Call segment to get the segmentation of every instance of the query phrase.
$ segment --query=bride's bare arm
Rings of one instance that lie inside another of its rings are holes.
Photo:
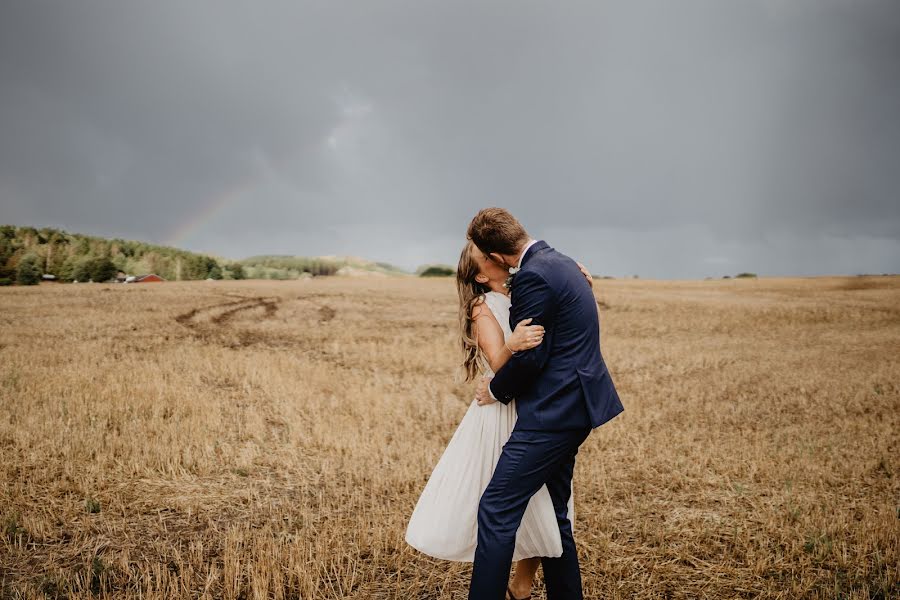
[[[539,345],[543,339],[544,328],[539,325],[529,325],[531,319],[524,320],[517,324],[516,328],[509,340],[505,342],[502,328],[487,305],[483,302],[473,308],[473,334],[493,371],[497,372],[510,358],[512,352],[517,352],[533,348]]]

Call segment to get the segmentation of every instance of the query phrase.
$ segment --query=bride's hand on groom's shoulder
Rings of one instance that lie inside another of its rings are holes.
[[[593,287],[593,278],[591,274],[587,269],[582,263],[575,261],[582,273],[583,273],[591,287]]]
[[[475,397],[478,405],[482,406],[497,402],[491,396],[489,392],[488,387],[491,377],[485,376],[480,380],[476,389]]]

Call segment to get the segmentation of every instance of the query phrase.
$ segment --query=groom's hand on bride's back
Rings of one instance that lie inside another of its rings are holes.
[[[496,400],[492,398],[488,390],[488,386],[491,379],[489,376],[483,376],[476,389],[476,393],[475,397],[478,405],[483,406],[496,402]]]

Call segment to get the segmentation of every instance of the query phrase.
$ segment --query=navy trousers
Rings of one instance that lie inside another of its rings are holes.
[[[563,555],[555,558],[541,558],[548,600],[579,600],[583,598],[578,559],[567,510],[576,455],[579,447],[590,433],[591,428],[577,430],[555,431],[521,430],[514,429],[503,449],[493,476],[479,502],[477,521],[478,529],[472,576],[468,600],[502,600],[505,596],[515,545],[516,534],[530,498],[546,483],[551,497],[561,535]]]

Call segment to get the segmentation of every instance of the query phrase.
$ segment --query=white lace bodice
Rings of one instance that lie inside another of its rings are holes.
[[[509,296],[495,291],[490,291],[485,294],[485,302],[502,329],[504,335],[504,339],[508,340],[512,333],[509,324],[509,319],[511,300]],[[486,360],[483,360],[482,364],[485,374],[493,376],[493,372]]]

